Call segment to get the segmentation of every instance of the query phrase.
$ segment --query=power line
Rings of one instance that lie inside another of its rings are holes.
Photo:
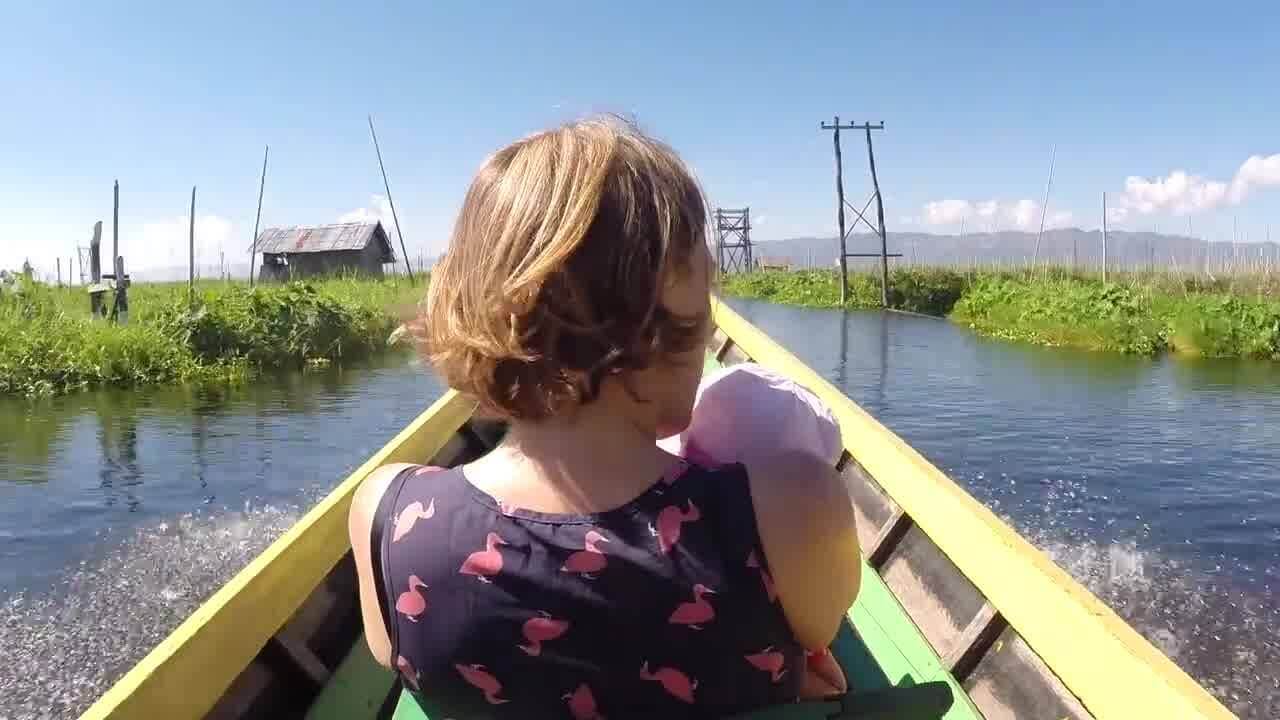
[[[885,231],[883,204],[876,171],[871,130],[884,130],[884,123],[859,123],[841,124],[838,116],[834,116],[832,123],[820,122],[820,129],[833,131],[833,140],[835,160],[837,200],[837,214],[840,246],[841,300],[842,305],[847,301],[848,285],[847,257],[881,257],[882,307],[889,307],[887,257],[901,257],[900,252],[890,255],[887,251],[887,235]],[[847,203],[844,196],[840,130],[861,130],[865,132],[873,191],[871,196],[860,210]],[[846,243],[848,233],[852,228],[846,230],[844,210],[846,206],[881,239],[881,253],[848,253]],[[876,204],[877,223],[873,225],[864,215],[873,200]]]

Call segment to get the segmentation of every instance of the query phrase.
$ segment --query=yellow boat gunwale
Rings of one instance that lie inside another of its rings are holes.
[[[839,421],[845,448],[917,525],[994,606],[1095,718],[1185,718],[1191,716],[1228,719],[1237,717],[1111,609],[915,450],[809,367],[718,299],[713,301],[716,324],[752,361],[772,369],[809,388],[829,405]]]
[[[716,298],[713,302],[716,324],[753,361],[783,373],[820,395],[839,419],[846,449],[989,601],[1094,717],[1231,718],[1233,714],[1093,595],[922,456],[807,366]],[[422,461],[435,455],[472,415],[475,405],[451,389],[351,474],[315,507],[222,587],[119,680],[80,717],[85,720],[149,717],[183,718],[204,716],[349,550],[347,514],[354,491],[369,472],[389,462]]]

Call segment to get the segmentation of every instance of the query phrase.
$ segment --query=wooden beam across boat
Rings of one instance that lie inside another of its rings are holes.
[[[716,324],[735,346],[717,348],[721,357],[739,353],[806,386],[830,406],[839,422],[846,449],[910,518],[982,594],[1093,717],[1101,718],[1234,718],[1232,713],[1114,612],[915,450],[810,368],[718,299],[713,301]]]

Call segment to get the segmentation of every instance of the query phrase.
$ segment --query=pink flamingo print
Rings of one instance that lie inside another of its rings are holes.
[[[497,502],[500,512],[504,515],[511,516],[519,507],[515,505],[502,500],[497,500]]]
[[[585,578],[594,580],[595,574],[606,568],[607,562],[606,557],[601,549],[597,547],[597,543],[610,541],[596,530],[589,530],[584,537],[584,550],[575,552],[568,556],[561,568],[561,572],[572,572],[581,574]]]
[[[563,635],[569,629],[569,621],[553,619],[550,614],[540,610],[538,615],[526,620],[522,627],[522,632],[529,645],[516,645],[528,655],[536,657],[540,655],[543,642],[553,640]]]
[[[408,659],[402,656],[397,656],[396,664],[401,675],[410,688],[416,691],[420,691],[419,681],[419,677],[417,672]]]
[[[418,589],[426,590],[428,586],[416,575],[410,575],[408,579],[409,589],[398,596],[395,607],[398,612],[405,615],[411,622],[417,622],[419,617],[427,610],[427,598]]]
[[[760,670],[770,672],[772,683],[778,683],[786,672],[785,666],[785,656],[780,652],[775,651],[771,645],[760,652],[744,656],[749,663]]]
[[[398,541],[408,534],[419,520],[426,520],[432,518],[435,512],[434,503],[433,497],[425,509],[420,501],[415,501],[406,506],[395,519],[392,541],[393,543]]]
[[[466,682],[482,691],[487,702],[494,705],[506,703],[508,699],[497,697],[502,691],[502,684],[480,664],[472,664],[468,665],[454,664],[455,668],[462,676]]]
[[[686,674],[679,670],[669,667],[662,667],[650,674],[646,660],[640,670],[640,678],[646,680],[656,680],[660,682],[667,693],[686,703],[694,703],[694,694],[698,684],[696,680],[690,680]]]
[[[714,608],[702,595],[707,594],[714,594],[714,591],[700,583],[693,586],[694,601],[679,604],[669,617],[669,624],[684,624],[695,630],[702,630],[701,625],[711,621],[715,616]]]
[[[749,554],[745,566],[758,569],[761,579],[769,601],[774,602],[777,597],[776,587],[770,573],[762,567],[754,550]]]
[[[481,581],[487,583],[493,582],[488,578],[499,574],[503,567],[503,559],[501,553],[496,549],[496,545],[503,545],[508,544],[497,533],[489,532],[486,537],[486,550],[473,552],[465,559],[458,573],[476,576]]]
[[[677,505],[666,506],[658,513],[656,530],[650,526],[650,532],[658,537],[659,548],[662,553],[669,553],[679,539],[681,532],[681,527],[684,523],[696,521],[702,518],[699,510],[692,500],[686,500],[687,509],[683,510]]]
[[[571,714],[575,720],[605,720],[604,716],[600,714],[593,694],[589,686],[583,683],[572,693],[566,693],[561,699],[566,700]]]

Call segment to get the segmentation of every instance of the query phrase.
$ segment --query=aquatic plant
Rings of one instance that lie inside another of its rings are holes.
[[[103,385],[126,386],[154,383],[235,379],[263,369],[299,367],[309,363],[349,361],[387,350],[386,339],[423,291],[423,285],[412,286],[400,278],[384,280],[340,278],[330,280],[249,287],[242,283],[208,282],[199,284],[193,296],[183,283],[135,285],[130,291],[130,318],[127,325],[115,325],[90,319],[83,288],[54,288],[34,283],[0,296],[0,393],[44,395]]]
[[[1205,277],[1163,272],[1112,273],[1105,283],[1099,273],[1059,267],[1030,270],[913,267],[897,268],[891,274],[890,307],[949,318],[987,336],[1051,346],[1062,346],[1145,355],[1171,351],[1209,357],[1244,357],[1280,359],[1280,285],[1269,276]],[[719,281],[724,294],[808,307],[840,308],[838,272],[825,270],[765,271],[726,276]],[[848,309],[880,307],[879,277],[873,272],[851,272]]]

